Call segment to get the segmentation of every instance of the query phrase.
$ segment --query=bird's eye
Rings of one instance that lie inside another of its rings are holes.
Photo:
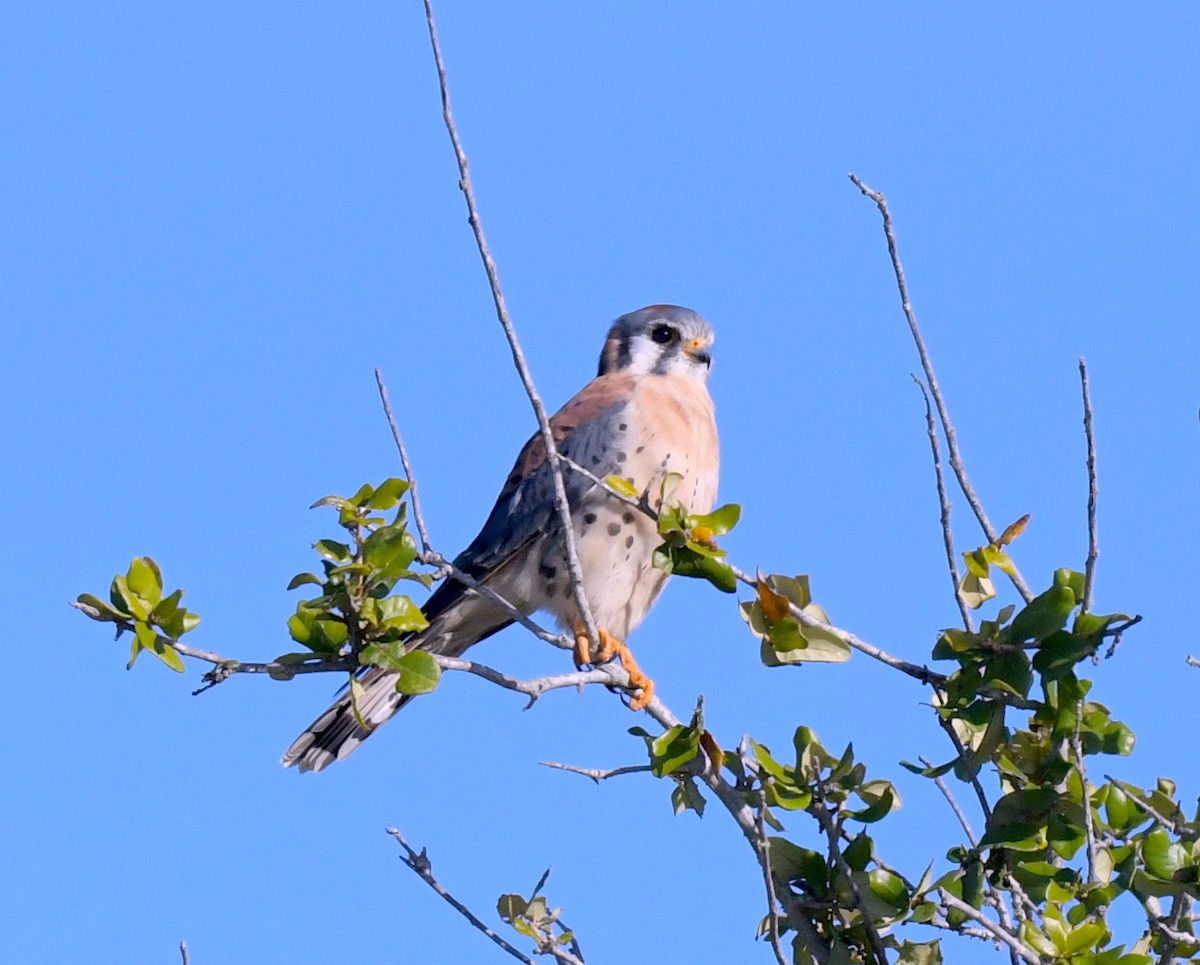
[[[668,325],[659,325],[652,330],[651,334],[652,340],[659,344],[667,344],[677,337],[676,331]]]

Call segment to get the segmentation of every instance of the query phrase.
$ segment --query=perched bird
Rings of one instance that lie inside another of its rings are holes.
[[[593,654],[572,590],[551,468],[540,432],[526,443],[478,537],[453,561],[461,570],[489,587],[522,612],[546,611],[575,636],[577,666],[619,656],[630,676],[630,688],[642,688],[630,705],[638,711],[652,699],[653,687],[623,643],[649,612],[668,575],[652,566],[652,553],[660,543],[655,521],[564,464],[564,475],[585,594],[600,637],[599,653]],[[617,318],[605,340],[597,376],[549,420],[560,453],[601,479],[614,475],[626,478],[657,508],[662,480],[669,471],[683,476],[672,496],[698,515],[710,511],[716,496],[719,456],[713,404],[706,388],[714,332],[706,320],[687,308],[656,304]],[[349,754],[412,698],[395,691],[396,672],[371,667],[360,677],[365,690],[357,706],[366,728],[357,721],[348,692],[339,698],[295,740],[281,762],[316,772]],[[412,638],[408,647],[453,657],[513,622],[509,614],[496,604],[448,576],[422,607],[430,625]]]

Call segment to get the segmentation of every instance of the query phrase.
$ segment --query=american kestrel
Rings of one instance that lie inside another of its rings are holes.
[[[600,653],[593,655],[572,591],[552,474],[540,432],[525,444],[479,536],[454,560],[456,566],[495,591],[522,612],[546,611],[575,636],[577,665],[619,655],[630,676],[630,688],[642,688],[630,707],[640,709],[650,701],[654,685],[640,670],[623,642],[649,612],[668,576],[652,565],[653,550],[662,543],[654,521],[564,463],[563,472],[586,596],[600,639]],[[713,403],[707,389],[714,333],[706,320],[688,308],[656,304],[618,318],[608,332],[596,376],[549,420],[559,452],[601,479],[613,475],[625,478],[657,509],[663,480],[668,472],[683,476],[672,495],[696,515],[709,512],[717,494],[719,455]],[[349,754],[412,698],[396,692],[396,672],[371,667],[360,677],[366,694],[358,699],[358,711],[367,727],[357,721],[348,692],[337,700],[289,747],[281,762],[316,772]],[[449,576],[422,607],[430,625],[412,638],[409,648],[454,657],[513,622],[505,610]]]

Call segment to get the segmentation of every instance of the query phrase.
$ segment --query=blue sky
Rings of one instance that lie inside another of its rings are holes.
[[[332,525],[310,502],[399,472],[370,372],[381,366],[413,456],[436,545],[451,555],[473,536],[533,421],[496,323],[458,193],[419,4],[43,4],[5,11],[0,80],[4,462],[9,623],[0,843],[0,960],[170,961],[184,938],[196,963],[484,961],[493,952],[399,864],[384,827],[399,825],[451,889],[489,918],[500,892],[528,890],[551,864],[550,894],[596,960],[771,961],[750,939],[763,907],[757,866],[725,814],[671,816],[668,785],[637,775],[600,785],[537,766],[544,758],[603,768],[641,760],[635,717],[602,691],[552,694],[525,714],[517,697],[457,675],[328,773],[302,778],[278,766],[278,754],[327,701],[336,681],[235,679],[206,694],[151,661],[125,672],[126,649],[66,606],[79,591],[101,592],[133,555],[152,554],[204,618],[195,645],[260,660],[287,651],[288,582]],[[693,3],[441,4],[437,13],[457,114],[507,297],[544,398],[557,406],[591,377],[607,323],[644,303],[675,302],[700,310],[718,330],[712,388],[723,438],[722,499],[743,504],[743,522],[726,544],[742,568],[805,574],[835,622],[911,661],[926,660],[938,629],[957,622],[944,566],[914,353],[899,307],[875,208],[845,178],[852,170],[890,198],[914,301],[978,489],[997,525],[1033,513],[1015,556],[1033,585],[1085,559],[1085,483],[1076,357],[1091,365],[1101,479],[1098,608],[1145,615],[1116,658],[1095,669],[1096,695],[1139,735],[1134,756],[1107,762],[1111,773],[1139,783],[1175,776],[1187,801],[1200,791],[1190,732],[1200,674],[1183,663],[1195,642],[1190,550],[1200,541],[1197,507],[1200,326],[1197,7],[1184,3],[1007,9],[943,4],[737,5]],[[783,747],[803,722],[836,749],[851,741],[874,775],[896,780],[906,804],[878,833],[884,857],[914,877],[959,836],[937,794],[896,762],[950,754],[917,688],[860,655],[844,666],[764,669],[730,598],[676,580],[634,639],[636,653],[680,716],[704,693],[709,726],[727,747],[744,733]],[[514,675],[562,671],[567,658],[512,630],[474,653]],[[954,523],[962,550],[979,542],[960,498]]]

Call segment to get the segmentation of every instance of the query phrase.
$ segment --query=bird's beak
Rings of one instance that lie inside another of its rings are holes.
[[[684,350],[688,356],[697,362],[710,368],[712,359],[711,352],[711,344],[708,340],[701,338],[694,338],[684,346]]]

